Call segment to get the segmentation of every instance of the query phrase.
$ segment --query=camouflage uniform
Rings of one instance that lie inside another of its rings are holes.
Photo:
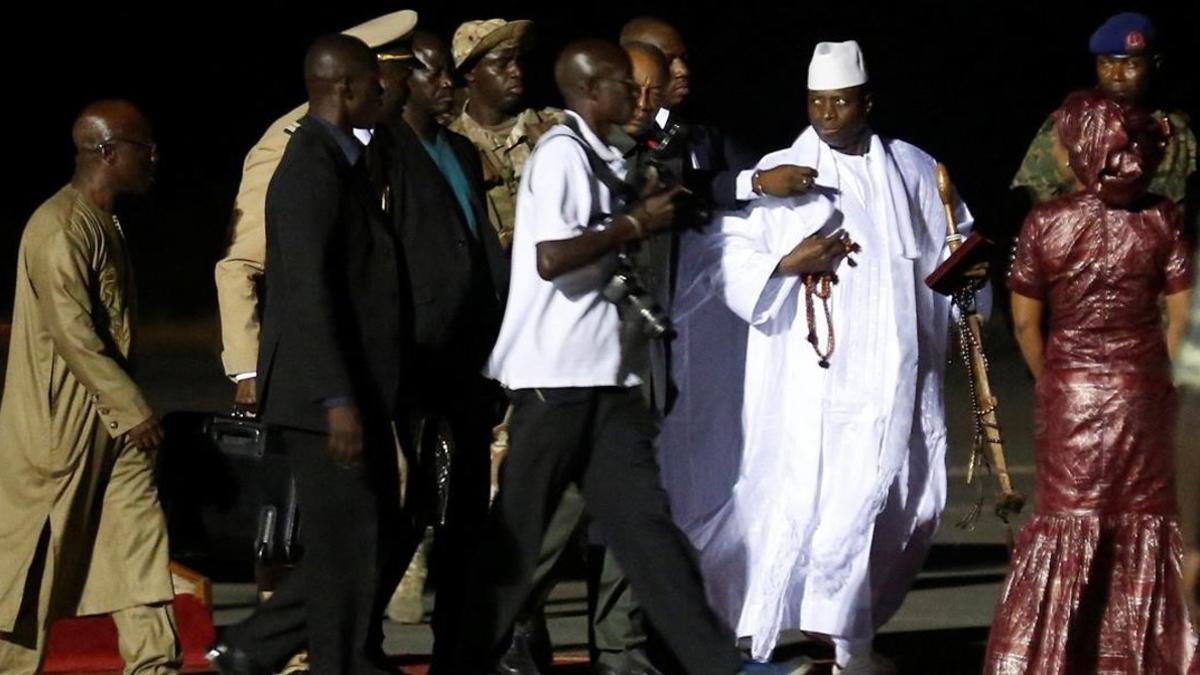
[[[516,197],[524,167],[540,137],[553,126],[562,122],[564,118],[562,111],[551,107],[540,110],[528,109],[519,114],[516,122],[506,137],[499,137],[470,117],[465,110],[450,125],[450,129],[469,138],[480,152],[488,201],[489,217],[497,230],[502,246],[507,250],[511,247],[516,205]]]
[[[1040,203],[1075,191],[1076,183],[1067,163],[1065,151],[1055,136],[1053,116],[1041,126],[1011,184],[1012,188],[1025,187],[1032,193],[1035,202]],[[1197,168],[1197,141],[1189,126],[1188,116],[1181,112],[1164,113],[1157,110],[1156,117],[1168,120],[1171,131],[1163,160],[1159,166],[1148,191],[1180,203],[1184,201],[1188,178]]]

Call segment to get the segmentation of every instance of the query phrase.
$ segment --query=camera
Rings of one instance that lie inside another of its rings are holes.
[[[713,211],[711,207],[700,195],[693,192],[687,192],[679,195],[675,200],[676,215],[675,219],[676,229],[701,229],[713,219]],[[684,185],[688,187],[681,176],[676,174],[668,162],[653,156],[646,161],[647,166],[654,169],[660,183],[665,190],[677,185]]]
[[[676,202],[677,215],[676,221],[683,229],[701,228],[712,219],[713,212],[710,204],[696,190],[696,186],[687,184],[684,175],[688,161],[685,142],[675,142],[686,134],[678,124],[672,124],[657,142],[653,144],[644,159],[645,167],[653,169],[660,184],[666,188],[678,185],[685,185],[693,190],[679,198]],[[684,149],[681,154],[680,147]]]
[[[646,289],[628,250],[623,250],[618,253],[616,269],[603,291],[604,297],[618,306],[627,315],[635,316],[641,325],[643,333],[650,338],[670,337],[674,332],[670,317],[658,304]]]
[[[669,337],[674,334],[670,317],[654,298],[643,279],[636,258],[641,248],[636,244],[624,246],[618,250],[613,271],[602,292],[604,298],[618,306],[623,318],[631,318],[639,323],[642,334],[651,339]],[[600,216],[603,225],[608,225],[617,217],[631,209],[638,199],[640,180],[631,183],[614,177],[610,180],[600,178],[609,187],[612,198],[612,213]],[[679,182],[679,177],[664,165],[657,168],[659,181],[669,185]],[[651,166],[658,161],[658,152],[655,157],[648,158]]]

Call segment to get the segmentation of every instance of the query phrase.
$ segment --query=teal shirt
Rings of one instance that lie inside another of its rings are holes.
[[[463,169],[447,140],[444,133],[439,130],[435,142],[431,143],[422,138],[422,143],[432,159],[448,182],[466,218],[472,234],[478,236],[478,228],[475,213],[470,200],[470,185]]]

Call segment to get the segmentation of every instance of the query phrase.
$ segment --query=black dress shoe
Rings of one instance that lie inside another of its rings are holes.
[[[260,667],[252,661],[246,652],[226,643],[217,643],[206,655],[206,660],[222,675],[271,675],[269,670]]]
[[[519,632],[526,636],[529,651],[532,656],[534,662],[542,672],[548,673],[552,670],[553,662],[553,648],[544,614],[539,611],[536,615],[526,620],[520,620],[515,624],[514,633]]]
[[[538,667],[530,652],[527,641],[524,637],[515,635],[508,649],[498,660],[493,670],[494,675],[542,675],[542,671]]]
[[[493,670],[496,675],[540,675],[548,671],[550,658],[545,657],[550,653],[548,636],[542,639],[546,646],[545,650],[539,649],[538,638],[545,634],[545,627],[539,622],[535,619],[518,621],[514,627],[509,647],[497,662]],[[539,654],[538,651],[545,651],[547,655]]]

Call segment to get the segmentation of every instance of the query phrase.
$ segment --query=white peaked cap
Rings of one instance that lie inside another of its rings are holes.
[[[373,19],[342,31],[343,34],[360,39],[371,49],[377,49],[396,41],[409,37],[417,25],[418,13],[412,10],[399,10]]]
[[[869,81],[861,50],[857,42],[852,40],[843,42],[821,42],[816,45],[808,72],[808,90],[820,91],[849,88],[864,84]]]

